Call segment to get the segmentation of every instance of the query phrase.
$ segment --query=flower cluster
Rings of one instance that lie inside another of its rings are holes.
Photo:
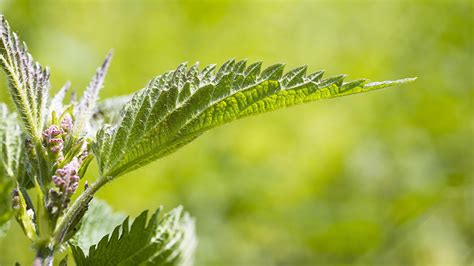
[[[56,125],[52,125],[43,132],[43,134],[45,145],[48,149],[54,159],[55,158],[60,160],[64,157],[62,153],[64,146],[64,137],[72,131],[73,126],[73,122],[72,117],[68,114],[66,114],[60,123],[59,127]]]
[[[64,135],[64,131],[56,126],[57,125],[52,125],[43,132],[43,136],[46,143],[46,145],[50,152],[54,154],[58,154],[62,152],[63,148],[63,144],[64,140],[62,138],[63,133]]]
[[[70,133],[72,130],[73,126],[73,122],[72,117],[68,114],[66,114],[60,123],[60,126],[62,130],[66,133]]]
[[[78,187],[80,178],[78,175],[78,171],[81,165],[79,160],[75,157],[71,162],[67,164],[62,168],[56,170],[56,174],[52,176],[52,180],[56,188],[51,188],[49,191],[47,208],[51,214],[56,214],[60,209],[62,210],[66,208],[70,201],[71,196],[74,194]]]
[[[77,158],[74,158],[70,163],[64,166],[64,168],[58,169],[52,179],[56,187],[57,187],[62,191],[64,191],[72,195],[76,191],[80,177],[77,174],[80,164]]]

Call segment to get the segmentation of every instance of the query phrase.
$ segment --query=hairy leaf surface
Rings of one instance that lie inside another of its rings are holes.
[[[365,92],[406,83],[414,79],[407,79],[369,83],[364,79],[344,83],[345,74],[324,79],[322,70],[306,76],[306,66],[293,69],[284,75],[282,64],[273,65],[261,71],[261,63],[253,63],[246,67],[246,61],[229,60],[216,71],[216,65],[207,66],[200,72],[197,63],[188,69],[184,63],[176,69],[152,79],[145,88],[137,92],[122,110],[122,119],[117,126],[105,126],[98,132],[96,141],[93,146],[103,176],[116,177],[166,155],[193,140],[204,132],[212,128],[237,119],[311,101]]]
[[[90,203],[87,212],[82,220],[81,225],[75,236],[70,242],[84,250],[86,256],[88,253],[88,248],[93,245],[99,242],[102,237],[112,231],[113,231],[117,224],[120,224],[125,218],[125,214],[114,212],[106,202],[94,198]]]
[[[160,220],[158,218],[160,210],[156,211],[147,222],[147,210],[138,216],[130,227],[128,218],[124,221],[122,225],[116,227],[110,237],[108,235],[102,238],[98,244],[90,247],[87,257],[81,248],[76,246],[71,246],[76,264],[80,266],[83,265],[192,265],[194,249],[196,244],[194,229],[194,221],[179,207],[167,214]]]
[[[9,113],[5,104],[0,104],[0,225],[9,220],[11,216],[11,194],[15,181],[20,179],[24,170],[22,166],[23,144],[20,127],[17,122],[16,113]]]
[[[56,114],[60,114],[64,111],[65,107],[63,102],[66,95],[70,88],[71,84],[69,80],[54,96],[49,104],[49,113],[55,112]]]
[[[110,51],[106,57],[102,65],[98,69],[97,67],[96,73],[90,82],[84,93],[84,94],[76,108],[75,107],[74,114],[76,119],[73,131],[76,136],[84,132],[89,130],[92,117],[96,108],[96,103],[99,98],[99,94],[100,90],[103,86],[104,80],[111,62],[112,57],[112,53]]]
[[[92,117],[92,121],[91,122],[93,131],[97,131],[103,124],[115,125],[120,122],[121,118],[120,112],[125,104],[131,99],[131,95],[123,95],[125,96],[112,97],[98,103],[96,108]]]
[[[15,113],[9,113],[8,109],[5,104],[0,104],[0,176],[4,176],[7,178],[14,179],[19,177],[19,172],[21,169],[21,160],[23,153],[23,149],[22,132],[17,122],[17,118]]]
[[[20,41],[17,35],[11,32],[10,28],[3,15],[0,15],[0,64],[7,75],[9,86],[11,96],[20,116],[27,133],[38,140],[41,138],[41,133],[44,125],[46,113],[46,105],[48,98],[48,91],[50,86],[49,77],[49,70],[33,60],[32,56],[28,52],[26,45]]]

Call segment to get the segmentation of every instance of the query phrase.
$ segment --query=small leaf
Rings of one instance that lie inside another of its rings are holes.
[[[46,106],[48,98],[48,92],[50,85],[49,76],[50,76],[48,68],[42,68],[40,64],[34,61],[32,57],[28,52],[26,45],[20,41],[17,35],[11,32],[10,28],[3,15],[0,15],[0,64],[7,75],[10,93],[27,133],[38,141],[41,137],[41,133],[45,122],[46,110]]]
[[[93,113],[96,108],[96,103],[99,98],[99,91],[103,86],[104,80],[108,70],[112,57],[112,52],[109,52],[106,57],[101,67],[98,68],[95,75],[92,79],[84,93],[84,94],[78,105],[76,107],[74,111],[75,118],[76,118],[73,130],[74,134],[78,136],[82,134],[90,128],[90,120],[92,119]]]
[[[3,175],[11,180],[20,178],[22,169],[21,165],[23,153],[23,147],[22,132],[17,122],[16,113],[9,113],[8,109],[5,104],[0,103],[0,183],[2,174]]]
[[[14,185],[14,183],[9,180],[4,180],[0,181],[0,227],[1,227],[10,220],[13,214],[12,207],[12,201],[11,203],[12,196],[12,192]]]
[[[37,234],[36,227],[34,221],[34,212],[32,208],[28,205],[24,195],[20,188],[18,187],[14,190],[13,197],[14,203],[13,203],[15,211],[15,217],[18,223],[19,223],[25,234],[29,239],[33,241],[37,240]]]
[[[23,142],[21,136],[21,130],[16,118],[16,114],[8,112],[6,105],[0,103],[0,225],[1,225],[10,219],[12,215],[11,203],[12,193],[15,181],[23,181],[24,166],[22,165],[23,159]]]
[[[193,255],[196,244],[196,240],[194,230],[194,222],[187,213],[183,213],[182,208],[178,207],[160,219],[158,217],[160,210],[156,211],[147,222],[147,210],[138,216],[130,227],[128,218],[120,225],[115,228],[110,236],[105,236],[95,245],[90,247],[88,255],[85,254],[82,248],[73,245],[72,248],[74,259],[77,265],[177,265],[192,265],[193,261]]]
[[[50,111],[49,113],[55,112],[57,114],[61,114],[64,110],[64,108],[63,101],[71,85],[71,83],[70,82],[66,82],[66,83],[55,95],[52,99],[50,105],[49,109]]]
[[[183,63],[176,70],[169,72],[155,78],[143,89],[133,95],[129,102],[122,108],[121,119],[115,126],[105,126],[97,132],[96,142],[91,146],[97,158],[102,176],[116,177],[171,153],[193,140],[209,129],[241,118],[307,102],[359,93],[402,84],[412,81],[414,79],[369,83],[364,79],[344,83],[345,75],[341,75],[322,79],[323,72],[321,71],[305,76],[307,68],[305,66],[294,69],[283,75],[283,64],[278,64],[268,67],[260,73],[261,63],[254,63],[245,68],[246,61],[228,60],[215,74],[213,65],[206,67],[201,73],[196,74],[197,64],[190,68],[187,76]]]
[[[124,96],[120,96],[107,99],[98,103],[93,115],[91,123],[93,131],[95,131],[99,128],[104,124],[115,125],[120,122],[121,118],[120,112],[125,104],[131,99],[132,95],[126,95]]]

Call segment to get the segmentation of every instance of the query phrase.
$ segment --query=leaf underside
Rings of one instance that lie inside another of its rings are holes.
[[[93,145],[93,150],[97,157],[102,176],[116,177],[173,152],[213,127],[241,118],[307,102],[365,92],[410,82],[415,79],[407,79],[369,83],[366,79],[344,82],[345,74],[322,79],[323,70],[306,76],[306,66],[295,68],[284,75],[282,64],[272,65],[261,72],[261,62],[246,66],[246,61],[229,60],[215,72],[216,65],[207,66],[201,72],[196,64],[189,68],[184,64],[179,65],[177,69],[166,73],[151,80],[145,88],[137,92],[123,108],[121,121],[115,126],[105,126],[98,131],[96,141]]]
[[[86,256],[81,248],[76,246],[72,246],[73,256],[77,265],[177,265],[192,265],[193,259],[193,254],[196,243],[194,232],[194,221],[179,207],[167,214],[160,220],[158,218],[160,210],[156,211],[147,222],[147,211],[144,212],[136,218],[130,228],[128,218],[124,221],[122,225],[116,227],[110,237],[108,235],[102,238],[98,244],[90,247],[88,256]]]

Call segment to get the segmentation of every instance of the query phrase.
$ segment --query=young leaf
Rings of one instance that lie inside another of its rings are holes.
[[[5,104],[0,103],[0,177],[3,176],[10,179],[20,179],[21,164],[23,153],[23,143],[21,135],[22,133],[20,127],[17,122],[16,113],[8,113],[8,109]]]
[[[260,72],[261,63],[255,63],[246,67],[246,61],[236,62],[230,59],[217,72],[214,65],[205,68],[199,73],[197,64],[188,69],[183,63],[174,71],[166,73],[151,80],[145,88],[137,92],[122,110],[122,121],[115,127],[105,126],[98,131],[96,141],[93,145],[93,150],[97,157],[102,176],[116,177],[173,152],[193,140],[204,132],[212,128],[237,119],[311,101],[365,92],[406,83],[415,79],[408,79],[369,83],[363,79],[348,82],[344,82],[345,75],[341,75],[322,79],[323,71],[307,75],[305,66],[294,69],[283,75],[283,64],[276,64]]]
[[[14,186],[14,181],[19,180],[22,176],[21,172],[23,171],[21,163],[23,151],[23,143],[21,137],[21,131],[16,119],[16,114],[9,113],[5,104],[0,104],[0,225],[9,220],[12,214],[11,205],[12,190]]]
[[[126,95],[124,96],[120,96],[107,99],[98,103],[96,109],[93,114],[91,123],[93,131],[95,131],[100,128],[103,124],[116,125],[121,119],[120,112],[125,104],[131,99],[131,95]]]
[[[64,110],[64,108],[63,101],[71,85],[72,84],[68,81],[55,95],[52,99],[49,105],[49,113],[55,112],[57,114],[61,114]]]
[[[88,248],[98,242],[105,235],[113,230],[126,216],[120,213],[115,213],[107,203],[101,200],[94,199],[89,203],[89,207],[83,219],[79,229],[74,237],[74,238],[69,242],[85,251],[86,256],[88,253]]]
[[[46,110],[46,105],[48,98],[48,91],[50,86],[49,77],[49,69],[41,67],[39,63],[35,62],[32,57],[28,52],[25,44],[21,43],[17,35],[11,32],[10,28],[3,15],[0,15],[0,63],[8,78],[9,88],[11,96],[23,123],[26,133],[37,140],[41,139],[41,134],[45,120]]]
[[[14,184],[11,180],[7,180],[2,178],[2,180],[0,180],[0,227],[1,227],[6,223],[9,221],[13,214],[12,207],[11,209],[12,203],[11,204],[12,195],[12,190],[14,186]]]
[[[196,244],[194,229],[194,222],[187,213],[183,213],[182,208],[179,207],[167,214],[159,221],[158,217],[160,210],[156,211],[151,217],[147,224],[147,210],[138,216],[130,227],[128,218],[120,225],[116,227],[112,234],[104,237],[95,245],[90,247],[87,257],[83,250],[77,246],[72,246],[73,256],[77,265],[184,265],[192,265],[194,249]]]
[[[84,93],[82,98],[77,106],[74,111],[74,114],[76,118],[75,123],[73,130],[74,134],[77,136],[84,133],[84,130],[88,130],[90,126],[90,121],[92,118],[93,113],[96,107],[96,103],[99,98],[99,91],[103,86],[104,80],[108,70],[112,57],[112,52],[109,52],[106,57],[101,67],[97,68],[95,76],[92,79]]]

